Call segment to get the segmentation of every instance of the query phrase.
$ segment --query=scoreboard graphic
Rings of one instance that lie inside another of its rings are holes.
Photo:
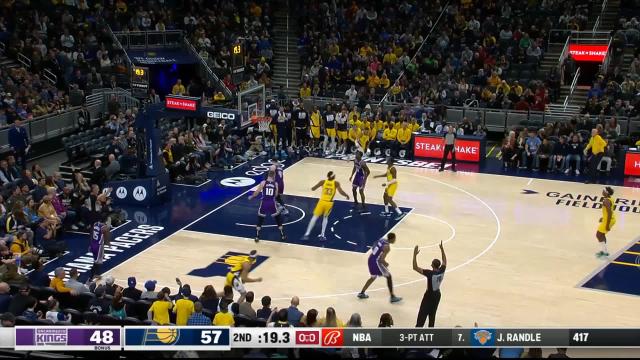
[[[125,337],[124,350],[149,350],[153,351],[160,350],[204,350],[213,351],[230,349],[230,328],[226,327],[193,327],[171,326],[143,326],[139,327],[124,327]]]
[[[121,327],[32,327],[17,327],[15,330],[15,350],[64,350],[117,351],[121,350]]]
[[[480,328],[467,329],[419,328],[237,328],[206,326],[191,327],[181,326],[92,327],[20,326],[13,329],[5,328],[0,331],[0,347],[18,350],[77,351],[166,351],[193,350],[222,351],[239,348],[466,348],[495,347],[499,348],[518,347],[536,347],[545,348],[568,347],[597,348],[640,348],[640,329],[502,329]]]

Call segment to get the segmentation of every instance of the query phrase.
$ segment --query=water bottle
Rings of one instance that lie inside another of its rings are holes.
[[[15,260],[15,265],[16,265],[19,270],[21,266],[21,254],[18,254]]]

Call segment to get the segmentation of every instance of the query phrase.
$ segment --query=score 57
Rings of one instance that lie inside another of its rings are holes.
[[[223,331],[219,330],[202,330],[200,339],[202,344],[207,345],[212,344],[216,345],[219,343],[219,339]]]

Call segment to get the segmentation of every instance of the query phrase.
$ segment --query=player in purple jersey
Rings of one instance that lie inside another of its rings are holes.
[[[361,198],[361,211],[365,211],[365,201],[364,188],[366,184],[367,179],[370,173],[370,171],[367,165],[362,159],[363,153],[360,151],[356,151],[353,168],[351,176],[349,180],[352,180],[352,188],[354,200],[354,204],[353,209],[358,209],[358,203],[357,198],[358,188]]]
[[[95,222],[91,229],[89,251],[93,255],[94,263],[88,281],[89,282],[95,278],[99,278],[101,274],[101,270],[104,259],[104,246],[110,244],[110,226],[104,223],[99,222]]]
[[[260,206],[258,212],[258,223],[256,227],[256,233],[255,242],[258,242],[260,233],[264,220],[267,215],[274,217],[281,235],[281,240],[285,242],[286,238],[284,232],[282,218],[279,210],[276,205],[276,198],[279,192],[279,188],[277,183],[275,180],[275,173],[273,170],[269,170],[267,178],[260,183],[252,195],[249,196],[249,200],[251,200],[261,194],[262,194]]]
[[[275,157],[271,159],[272,166],[270,168],[275,174],[274,180],[278,185],[279,192],[276,198],[276,202],[280,207],[280,212],[285,216],[289,214],[289,212],[283,200],[282,196],[284,193],[284,174],[283,169],[277,159]]]
[[[365,292],[378,276],[383,276],[387,278],[387,283],[390,294],[390,303],[397,303],[403,299],[395,296],[393,289],[392,277],[387,268],[389,264],[385,261],[386,257],[390,250],[390,244],[395,243],[396,237],[394,233],[389,233],[386,238],[381,238],[374,243],[371,249],[371,253],[368,259],[368,266],[371,277],[368,279],[363,288],[357,297],[361,299],[365,299],[369,297]]]

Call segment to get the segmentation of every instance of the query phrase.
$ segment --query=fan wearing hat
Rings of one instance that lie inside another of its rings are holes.
[[[123,290],[123,297],[129,298],[135,300],[140,300],[142,292],[142,291],[136,288],[136,286],[137,282],[135,277],[129,277],[127,281],[128,287]]]
[[[157,282],[156,280],[147,280],[144,285],[145,289],[146,290],[141,293],[140,298],[142,300],[149,300],[154,301],[157,297],[157,293],[155,290]]]
[[[616,222],[616,218],[613,206],[616,200],[612,198],[614,191],[611,187],[608,186],[604,188],[602,195],[602,216],[599,221],[599,225],[596,233],[596,237],[602,248],[600,252],[596,253],[596,258],[607,258],[609,255],[607,248],[607,243],[606,234],[612,229]]]

